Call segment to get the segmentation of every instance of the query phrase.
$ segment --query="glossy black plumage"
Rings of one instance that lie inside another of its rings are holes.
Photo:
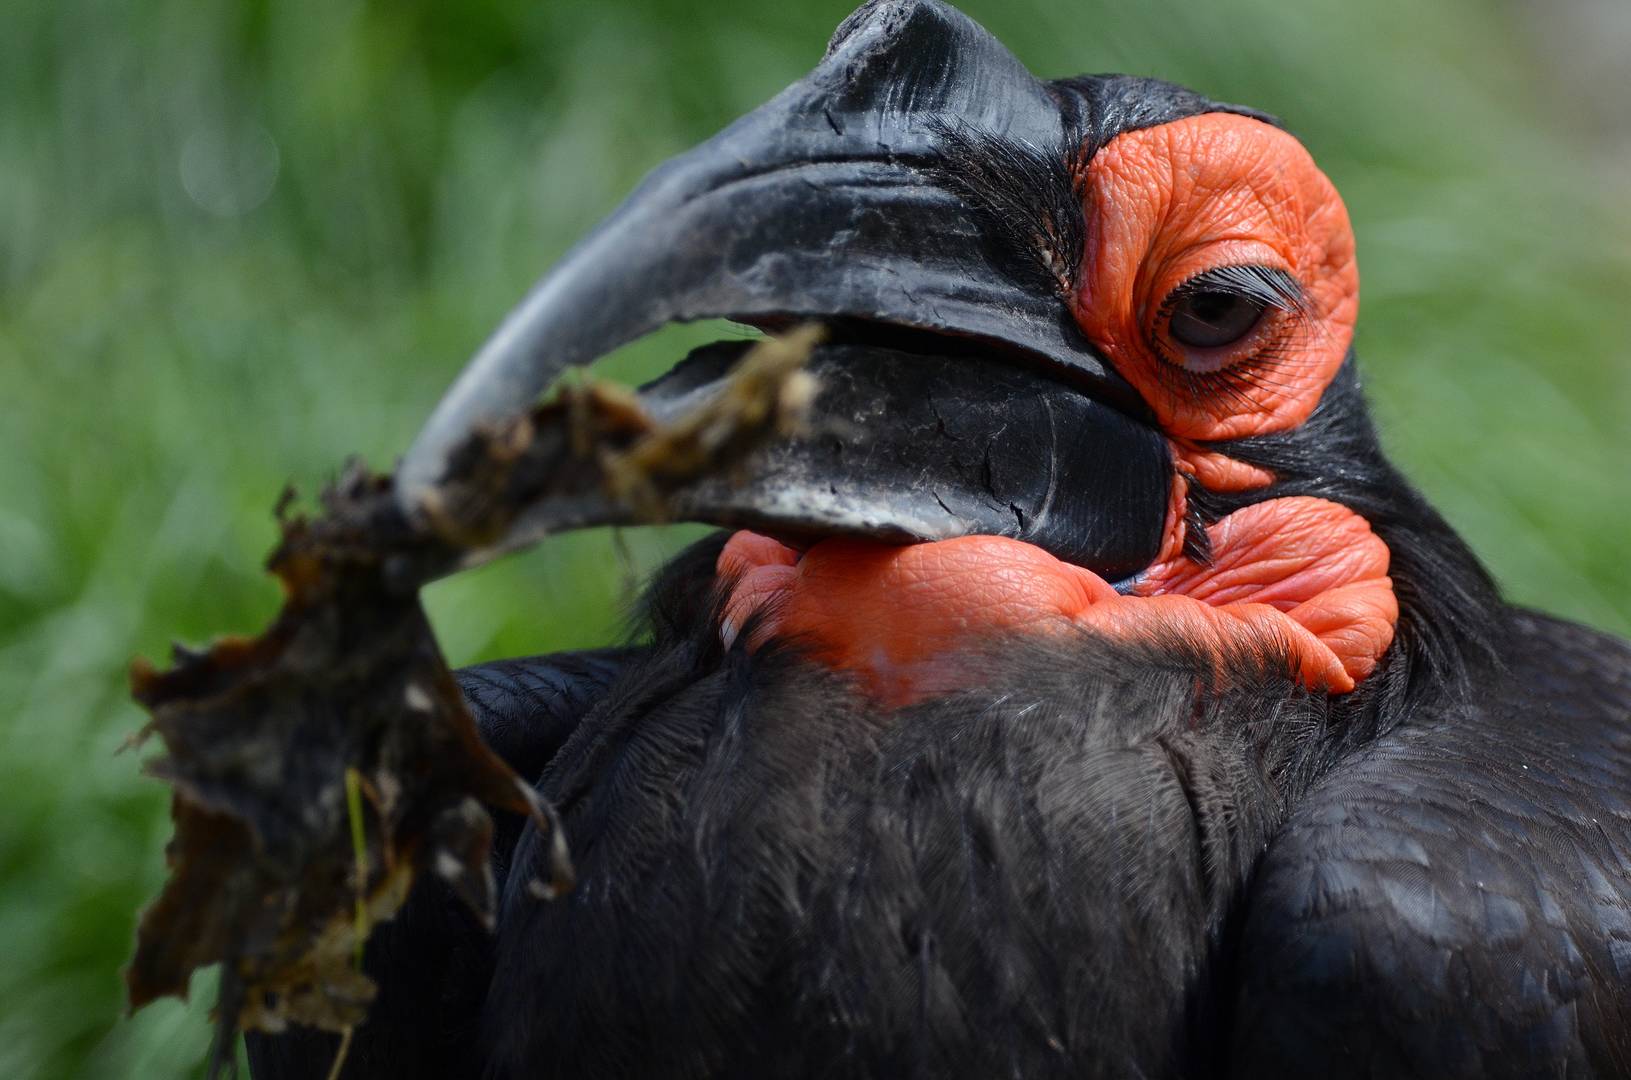
[[[1502,654],[1512,670],[1465,701],[1429,709],[1335,770],[1294,811],[1269,847],[1246,898],[1234,1060],[1240,1075],[1410,1076],[1631,1076],[1631,647],[1590,630],[1536,614],[1508,609]]]
[[[1135,650],[1091,640],[999,647],[985,689],[887,718],[793,653],[723,654],[707,617],[708,543],[676,564],[654,598],[649,649],[493,665],[461,676],[474,707],[511,753],[529,753],[522,727],[558,750],[540,774],[540,790],[563,810],[581,878],[577,892],[553,904],[532,899],[523,885],[540,845],[529,825],[506,866],[498,934],[490,939],[434,885],[371,945],[369,965],[386,986],[386,1007],[359,1031],[349,1076],[1070,1075],[1506,1075],[1617,1075],[1630,1052],[1631,722],[1631,649],[1595,633],[1503,608],[1490,632],[1504,663],[1468,671],[1472,696],[1426,688],[1401,723],[1399,674],[1390,671],[1349,699],[1311,695],[1266,671],[1217,695],[1180,642]],[[257,1076],[313,1075],[332,1051],[332,1040],[307,1036],[251,1042]]]

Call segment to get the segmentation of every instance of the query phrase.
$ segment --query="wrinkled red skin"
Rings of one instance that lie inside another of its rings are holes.
[[[1083,173],[1088,231],[1072,312],[1080,326],[1145,398],[1167,434],[1181,440],[1224,440],[1287,430],[1305,421],[1346,356],[1358,308],[1358,275],[1351,224],[1339,195],[1294,136],[1249,117],[1212,113],[1119,135],[1090,160]],[[1171,377],[1173,363],[1184,351],[1167,336],[1161,303],[1176,286],[1206,270],[1245,263],[1286,271],[1302,285],[1306,311],[1265,324],[1268,336],[1243,339],[1229,392]]]
[[[757,614],[756,645],[772,637],[799,640],[818,660],[857,675],[873,694],[893,706],[958,689],[958,656],[999,632],[1059,633],[1077,626],[1120,638],[1177,632],[1220,656],[1244,650],[1283,650],[1300,680],[1312,688],[1345,693],[1371,671],[1391,641],[1398,608],[1387,572],[1389,553],[1362,518],[1338,504],[1310,498],[1271,500],[1231,514],[1211,529],[1215,562],[1203,568],[1182,557],[1159,563],[1140,578],[1131,595],[1123,595],[1093,572],[1061,561],[1031,544],[983,535],[903,547],[854,538],[826,539],[801,552],[750,531],[734,534],[718,560],[720,576],[735,581],[722,630],[728,641]]]

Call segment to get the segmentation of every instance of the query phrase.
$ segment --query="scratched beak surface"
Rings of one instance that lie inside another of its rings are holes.
[[[421,514],[454,449],[480,429],[524,409],[567,367],[585,364],[670,322],[722,316],[773,327],[815,318],[835,329],[809,365],[822,387],[804,437],[760,449],[744,467],[683,493],[669,510],[676,517],[789,534],[844,532],[906,542],[981,533],[1020,537],[1116,579],[1148,565],[1160,540],[1155,529],[1111,528],[1106,518],[1160,522],[1166,497],[1167,451],[1155,434],[1129,418],[1131,393],[1077,330],[1057,292],[1017,274],[989,220],[971,210],[953,175],[969,132],[1065,158],[1066,128],[1058,102],[1005,47],[965,16],[932,0],[871,4],[842,24],[817,68],[771,101],[651,174],[626,202],[546,275],[487,342],[439,405],[397,471],[403,511]],[[711,391],[739,349],[706,349],[643,391],[642,403],[659,418]],[[558,505],[519,515],[503,547],[517,547],[561,527]],[[576,525],[622,520],[624,506],[584,507]]]
[[[1056,297],[1020,288],[986,257],[992,242],[942,176],[951,130],[973,130],[1052,150],[1064,144],[1060,109],[1041,82],[983,28],[944,5],[917,0],[864,7],[840,27],[821,62],[808,76],[699,146],[657,168],[624,203],[540,281],[472,360],[416,439],[399,472],[409,504],[442,472],[448,452],[476,427],[524,408],[567,367],[585,364],[670,322],[721,316],[743,320],[855,318],[985,340],[1035,355],[1090,380],[1105,377],[1105,366],[1070,323]]]

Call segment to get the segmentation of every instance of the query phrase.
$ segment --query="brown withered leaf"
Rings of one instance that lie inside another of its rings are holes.
[[[745,452],[795,426],[813,391],[800,367],[817,334],[805,329],[749,352],[719,396],[666,424],[654,424],[631,392],[597,383],[568,387],[551,402],[473,436],[453,455],[443,478],[411,517],[398,504],[391,479],[352,465],[323,495],[318,516],[282,519],[283,538],[267,562],[286,590],[285,605],[271,626],[257,638],[224,638],[202,652],[176,648],[173,668],[161,673],[139,659],[132,667],[132,693],[152,716],[137,742],[157,734],[165,750],[145,768],[173,787],[169,882],[142,917],[126,983],[133,1010],[162,995],[184,995],[194,969],[223,964],[220,1031],[277,1030],[291,1021],[342,1032],[363,1020],[376,989],[355,965],[368,928],[394,915],[420,872],[437,872],[490,924],[494,900],[488,855],[493,827],[485,806],[554,821],[532,790],[483,744],[418,601],[419,585],[504,551],[519,514],[526,513],[529,537],[586,523],[608,504],[660,519],[667,495],[730,466]],[[565,841],[556,827],[548,894],[572,884]]]

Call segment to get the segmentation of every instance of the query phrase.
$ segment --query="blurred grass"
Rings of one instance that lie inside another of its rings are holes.
[[[208,989],[120,1021],[120,979],[137,908],[158,889],[167,824],[163,791],[113,750],[142,720],[124,696],[128,657],[264,623],[277,601],[258,564],[274,535],[268,509],[286,479],[310,493],[352,452],[383,464],[404,447],[447,379],[523,289],[651,166],[764,99],[812,65],[846,5],[825,2],[782,11],[747,0],[696,3],[378,2],[22,0],[0,10],[0,949],[0,1077],[106,1077],[194,1075],[205,1044]],[[1498,572],[1512,598],[1631,633],[1627,461],[1631,459],[1627,186],[1573,130],[1553,130],[1574,93],[1531,54],[1512,11],[1469,0],[1210,4],[971,0],[966,6],[1044,75],[1118,69],[1163,76],[1283,115],[1345,192],[1357,226],[1365,284],[1358,343],[1389,446]],[[679,541],[673,531],[572,536],[431,590],[432,614],[453,661],[597,644],[615,636],[628,587]],[[720,327],[675,328],[618,356],[615,374],[650,374]]]

